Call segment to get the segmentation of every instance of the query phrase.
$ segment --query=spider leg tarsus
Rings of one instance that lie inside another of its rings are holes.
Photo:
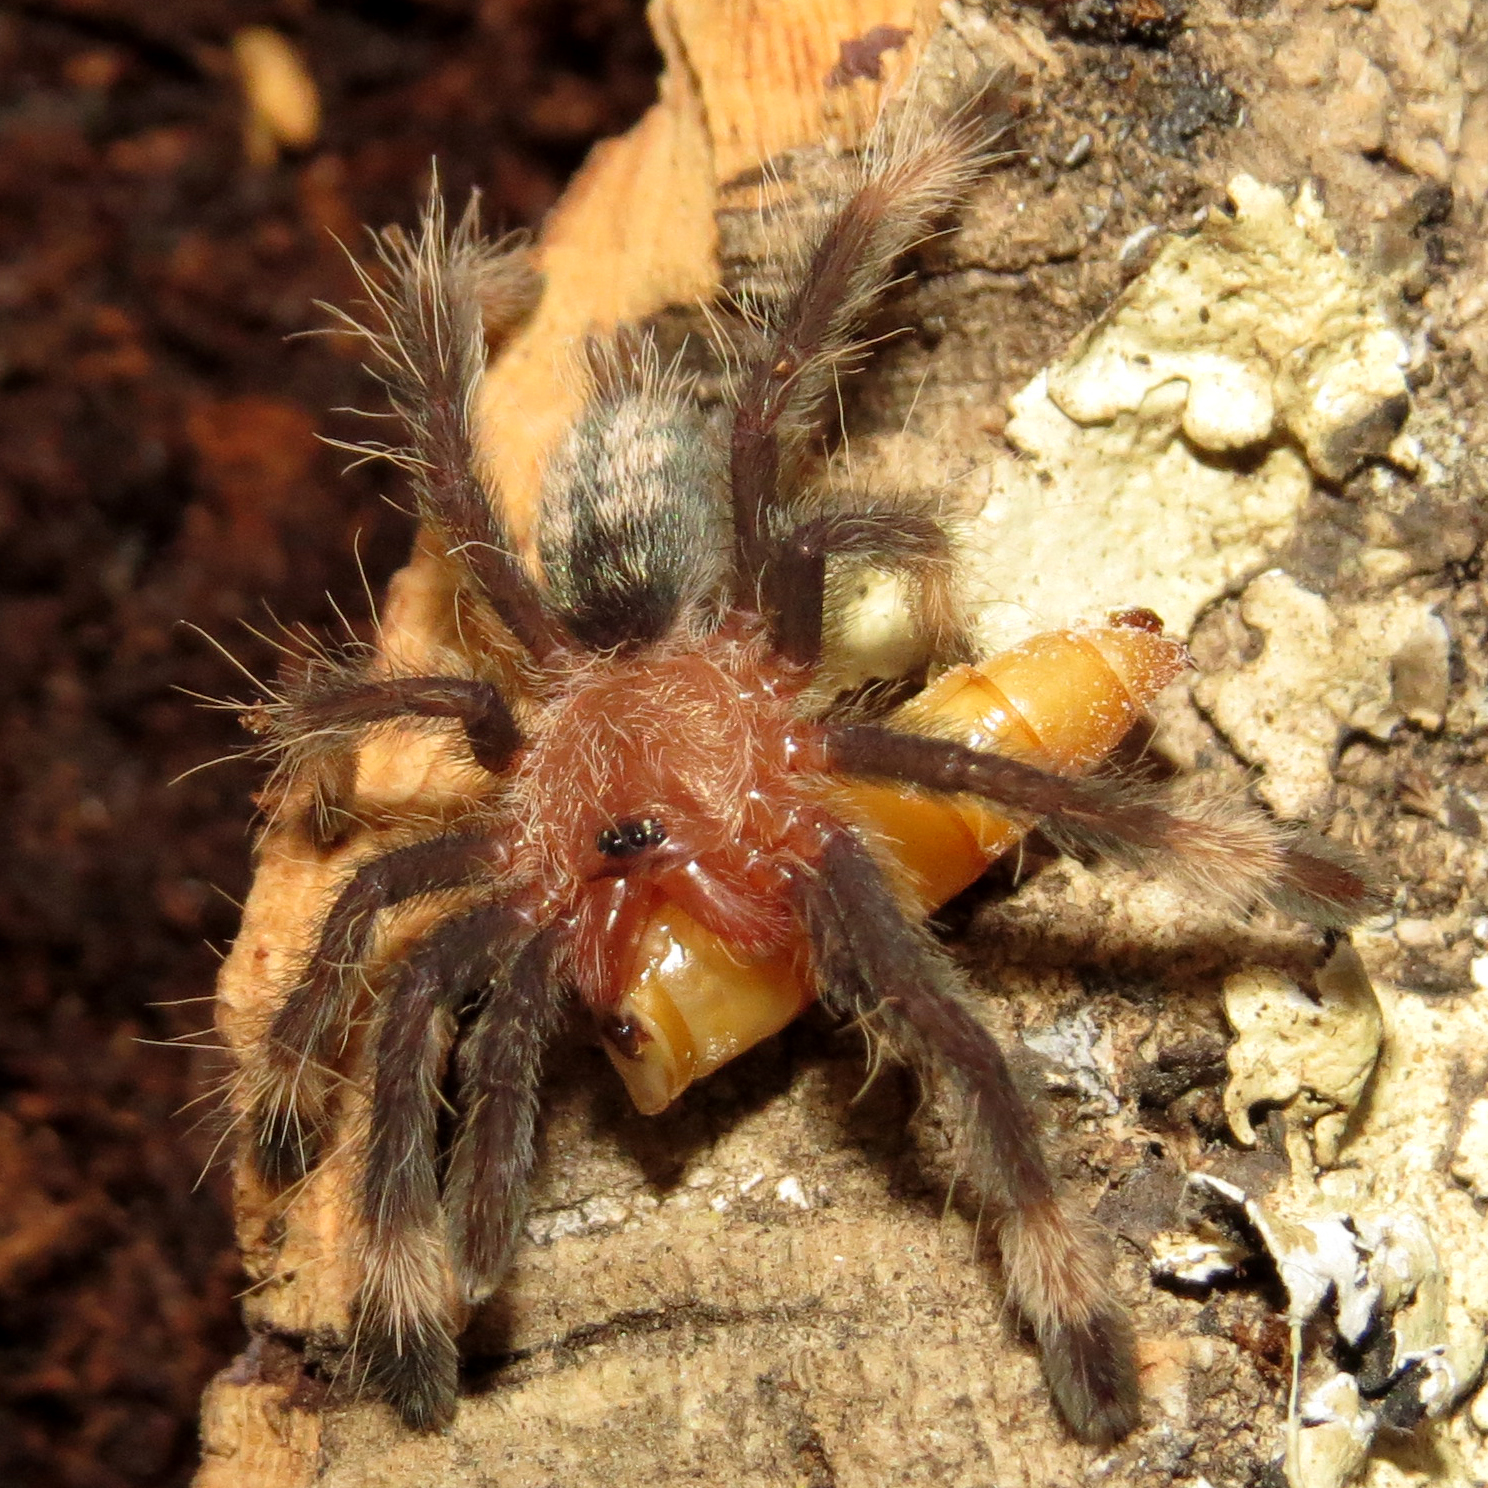
[[[363,1388],[390,1403],[402,1421],[412,1431],[429,1434],[451,1426],[457,1410],[459,1357],[456,1340],[447,1330],[434,1328],[412,1337],[396,1338],[390,1331],[363,1325],[357,1333],[357,1353],[366,1361],[361,1380]]]
[[[1066,777],[1028,763],[949,740],[902,732],[876,725],[848,723],[828,731],[828,757],[835,768],[848,775],[890,781],[941,793],[973,795],[1034,825],[1062,852],[1095,852],[1169,878],[1238,913],[1260,901],[1325,929],[1347,928],[1376,911],[1382,898],[1373,877],[1348,851],[1273,819],[1240,799],[1219,797],[1197,802],[1111,779]]]
[[[461,725],[472,759],[489,774],[503,773],[525,741],[501,689],[489,682],[469,678],[436,676],[368,677],[352,666],[314,667],[299,683],[287,688],[284,701],[259,708],[263,720],[257,727],[283,755],[282,770],[289,780],[308,783],[310,800],[305,827],[315,849],[324,855],[344,844],[359,822],[353,810],[357,778],[357,750],[369,731],[385,724],[421,720],[451,720]]]
[[[1107,1307],[1080,1322],[1065,1322],[1048,1325],[1037,1333],[1045,1370],[1052,1392],[1068,1425],[1080,1440],[1092,1446],[1106,1447],[1129,1434],[1140,1422],[1140,1402],[1133,1331],[1125,1312],[1116,1307]]]
[[[450,1258],[440,1201],[436,1143],[439,1070],[453,1032],[449,1017],[467,993],[482,992],[489,1002],[504,1002],[512,967],[533,960],[525,953],[534,938],[529,920],[508,905],[488,903],[440,923],[406,951],[395,989],[385,1003],[377,1036],[370,1130],[360,1182],[363,1275],[354,1306],[360,1324],[355,1351],[366,1360],[367,1377],[412,1425],[431,1430],[446,1422],[454,1406],[457,1358],[450,1322],[455,1303],[450,1282]]]
[[[475,1303],[489,1296],[501,1280],[520,1227],[529,1179],[536,1160],[535,1139],[542,1058],[560,1023],[565,1003],[564,988],[552,978],[550,964],[556,948],[556,932],[539,932],[510,960],[498,990],[489,996],[460,1047],[456,1060],[463,1117],[447,1169],[444,1209],[456,1279],[465,1300]]]

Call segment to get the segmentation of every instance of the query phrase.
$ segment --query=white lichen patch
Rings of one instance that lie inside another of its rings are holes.
[[[807,1195],[798,1177],[794,1175],[788,1175],[775,1184],[774,1195],[778,1202],[789,1207],[805,1210],[813,1207],[813,1201]]]
[[[902,576],[875,570],[863,570],[853,576],[853,588],[845,599],[845,619],[839,633],[828,637],[828,662],[834,687],[849,689],[869,679],[903,676],[925,661],[925,637],[916,633],[910,621],[912,596],[909,585]]]
[[[1022,1042],[1027,1048],[1049,1060],[1053,1067],[1046,1078],[1051,1088],[1071,1091],[1080,1098],[1082,1114],[1115,1114],[1121,1107],[1113,1086],[1116,1077],[1113,1029],[1101,1023],[1090,1007],[1083,1007],[1046,1029],[1022,1034]]]
[[[1183,1232],[1159,1232],[1149,1242],[1149,1266],[1154,1277],[1188,1287],[1207,1287],[1233,1275],[1249,1255],[1244,1247],[1233,1241],[1224,1239],[1205,1240]]]
[[[1224,986],[1225,1012],[1237,1035],[1226,1056],[1231,1075],[1223,1097],[1226,1116],[1237,1140],[1247,1147],[1256,1145],[1251,1110],[1262,1102],[1283,1107],[1288,1122],[1312,1123],[1316,1158],[1322,1167],[1335,1165],[1347,1124],[1363,1093],[1378,1058],[1383,1029],[1378,1000],[1356,952],[1344,941],[1316,977],[1316,1000],[1279,971],[1261,967],[1229,977]]]
[[[1488,1231],[1471,1195],[1450,1176],[1449,1160],[1460,1138],[1464,1075],[1480,1069],[1481,1050],[1488,1047],[1488,1002],[1479,997],[1452,998],[1447,1003],[1377,984],[1385,1035],[1363,1119],[1349,1137],[1346,1162],[1317,1176],[1317,1199],[1349,1212],[1405,1209],[1426,1217],[1442,1265],[1446,1356],[1460,1385],[1472,1383],[1482,1367],[1488,1335]],[[1294,1186],[1294,1202],[1305,1202],[1310,1185],[1303,1174]]]
[[[1331,604],[1277,569],[1258,576],[1239,600],[1242,619],[1264,638],[1260,655],[1242,667],[1199,680],[1193,696],[1244,761],[1265,768],[1257,789],[1268,804],[1286,819],[1304,819],[1322,813],[1332,793],[1332,766],[1345,731],[1361,731],[1385,741],[1406,716],[1395,696],[1394,672],[1397,656],[1413,656],[1439,622],[1429,605],[1402,593],[1377,601]]]
[[[1245,450],[1289,435],[1301,445],[1310,467],[1329,480],[1343,479],[1364,455],[1386,452],[1406,412],[1406,345],[1382,315],[1370,280],[1343,253],[1309,184],[1289,203],[1282,191],[1239,174],[1227,186],[1233,214],[1210,212],[1194,238],[1176,238],[1067,359],[1049,372],[1047,395],[1070,419],[1084,426],[1112,424],[1121,414],[1137,414],[1156,391],[1175,382],[1184,387],[1180,429],[1196,449],[1215,454]]]
[[[1315,1194],[1303,1217],[1287,1217],[1288,1200],[1259,1202],[1234,1185],[1202,1173],[1190,1177],[1189,1196],[1200,1222],[1243,1231],[1269,1256],[1285,1289],[1294,1356],[1300,1354],[1305,1326],[1325,1310],[1331,1314],[1339,1335],[1361,1359],[1354,1372],[1331,1367],[1293,1402],[1284,1457],[1286,1475],[1293,1488],[1341,1488],[1363,1472],[1382,1428],[1406,1429],[1451,1411],[1472,1383],[1482,1356],[1454,1346],[1450,1328],[1446,1271],[1424,1216],[1407,1207],[1353,1213],[1342,1210]],[[1166,1235],[1152,1267],[1157,1275],[1203,1284],[1220,1275],[1223,1261],[1235,1253],[1235,1241],[1208,1244],[1206,1264],[1195,1274],[1190,1266],[1193,1241]]]
[[[529,1215],[524,1227],[528,1239],[537,1245],[548,1245],[564,1238],[587,1235],[617,1227],[631,1219],[638,1209],[644,1209],[648,1195],[636,1196],[643,1202],[632,1204],[610,1195],[597,1195],[553,1211]],[[656,1208],[655,1200],[651,1200],[649,1208]]]
[[[1295,1118],[1328,1103],[1317,1087],[1330,1088],[1341,1132],[1346,1107],[1354,1111],[1341,1150],[1315,1154],[1337,1165],[1322,1168],[1305,1142],[1288,1141],[1292,1176],[1260,1202],[1205,1174],[1192,1180],[1213,1202],[1244,1218],[1241,1229],[1271,1254],[1287,1291],[1289,1318],[1298,1330],[1320,1309],[1330,1312],[1343,1338],[1364,1343],[1358,1377],[1343,1375],[1328,1354],[1305,1346],[1312,1334],[1299,1331],[1301,1388],[1288,1454],[1289,1481],[1315,1488],[1358,1481],[1372,1488],[1483,1481],[1483,1429],[1488,1409],[1458,1409],[1480,1380],[1488,1334],[1488,1227],[1483,1224],[1476,1184],[1488,1178],[1488,1119],[1481,1094],[1481,1049],[1488,1046],[1488,1002],[1465,986],[1462,996],[1435,1000],[1376,983],[1374,1010],[1363,1004],[1356,986],[1351,1015],[1329,1010],[1341,1000],[1323,975],[1320,1001],[1309,1015],[1290,988],[1226,998],[1233,1017],[1241,1004],[1275,1014],[1242,1028],[1226,1105],[1243,1136],[1251,1101],[1274,1100]],[[1213,1234],[1177,1233],[1157,1237],[1153,1245],[1153,1274],[1192,1285],[1208,1285],[1233,1261],[1239,1232],[1232,1223]],[[1419,1413],[1420,1461],[1381,1451],[1383,1426],[1408,1427]],[[1384,928],[1355,934],[1366,964],[1386,948],[1391,932]],[[1360,1082],[1371,1044],[1379,1048],[1372,1075]]]
[[[976,541],[986,549],[1001,601],[988,623],[989,639],[999,640],[1021,623],[1062,623],[1140,600],[1183,634],[1202,608],[1286,542],[1316,477],[1339,480],[1361,460],[1387,452],[1407,411],[1405,343],[1379,310],[1377,285],[1342,252],[1314,194],[1305,187],[1291,203],[1281,191],[1238,175],[1229,186],[1234,215],[1211,211],[1192,236],[1172,238],[1148,269],[1063,359],[1045,370],[1012,400],[1007,437],[1027,458],[996,460],[967,479],[986,498]]]

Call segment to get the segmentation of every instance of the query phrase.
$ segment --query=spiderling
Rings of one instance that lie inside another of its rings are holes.
[[[1075,779],[949,738],[911,731],[861,699],[846,711],[818,685],[843,573],[872,567],[901,575],[934,666],[964,661],[976,648],[957,600],[952,539],[937,499],[837,491],[816,473],[824,402],[864,353],[855,337],[907,251],[945,223],[989,161],[997,132],[987,107],[934,124],[909,110],[877,132],[840,204],[794,264],[794,290],[760,318],[729,394],[726,427],[704,416],[686,379],[636,331],[588,348],[589,400],[547,467],[536,526],[539,579],[524,560],[477,462],[470,421],[489,331],[511,324],[539,290],[521,250],[482,241],[472,209],[450,229],[436,192],[417,235],[381,235],[382,280],[366,276],[367,320],[343,319],[364,340],[406,431],[407,445],[387,453],[406,471],[426,530],[458,567],[462,607],[476,620],[461,654],[436,674],[406,674],[373,653],[323,660],[251,716],[278,755],[275,806],[322,853],[367,830],[357,809],[356,753],[373,733],[392,725],[448,730],[479,781],[457,815],[380,827],[377,851],[345,879],[241,1077],[250,1159],[263,1182],[285,1190],[321,1160],[362,1022],[371,1116],[355,1162],[360,1264],[352,1346],[365,1380],[419,1430],[448,1424],[457,1404],[456,1316],[501,1284],[533,1168],[541,1064],[574,999],[589,1007],[621,1053],[635,1053],[646,1035],[619,1015],[638,942],[664,906],[681,911],[744,963],[797,952],[815,997],[845,1018],[871,1023],[887,1052],[941,1078],[960,1108],[972,1180],[994,1209],[1011,1298],[1037,1335],[1055,1398],[1076,1435],[1102,1445],[1129,1432],[1139,1416],[1133,1343],[1099,1230],[1057,1193],[1028,1110],[959,970],[918,923],[883,839],[842,805],[844,782],[880,782],[929,796],[986,803],[1068,851],[1110,854],[1240,910],[1262,902],[1325,927],[1346,927],[1373,908],[1372,884],[1347,857],[1233,799],[1199,802],[1110,779]],[[385,964],[375,951],[387,915],[422,905],[433,920]],[[440,1151],[443,1089],[454,1090],[454,1136]]]

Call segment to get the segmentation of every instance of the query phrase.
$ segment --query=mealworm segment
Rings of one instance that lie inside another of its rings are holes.
[[[589,1007],[640,1108],[658,1110],[701,1075],[776,1030],[813,998],[844,1019],[872,1019],[886,1052],[940,1077],[963,1127],[963,1171],[996,1217],[1009,1295],[1038,1338],[1054,1398],[1075,1434],[1099,1445],[1130,1432],[1139,1416],[1133,1344],[1098,1230],[1058,1195],[1028,1109],[962,975],[920,920],[1034,825],[1056,848],[1115,857],[1242,911],[1259,902],[1333,928],[1369,913],[1375,891],[1351,860],[1231,797],[1198,803],[1111,776],[1086,776],[1185,658],[1141,611],[1105,628],[1041,636],[980,666],[959,602],[955,549],[937,497],[838,491],[815,456],[830,394],[863,353],[854,337],[904,255],[957,206],[988,162],[995,132],[980,106],[939,123],[907,108],[877,131],[836,211],[792,264],[795,289],[756,321],[730,391],[723,435],[645,336],[630,331],[589,349],[589,401],[549,463],[537,517],[537,577],[517,550],[498,496],[480,478],[470,423],[490,326],[515,322],[539,290],[523,255],[482,241],[472,212],[450,230],[436,198],[416,235],[385,233],[364,319],[353,321],[407,431],[408,446],[388,453],[407,472],[427,535],[458,571],[464,652],[447,673],[411,675],[365,655],[314,667],[249,716],[280,762],[270,795],[309,853],[372,846],[326,908],[260,1042],[245,1053],[238,1090],[249,1162],[260,1183],[287,1195],[333,1145],[347,1079],[367,1090],[368,1119],[353,1152],[359,1274],[350,1341],[359,1379],[418,1430],[442,1428],[458,1407],[458,1321],[498,1287],[519,1232],[532,1168],[542,1063],[575,997]],[[868,568],[903,578],[936,681],[902,709],[823,696],[823,636],[832,632],[841,578]],[[358,812],[356,755],[371,735],[392,726],[443,731],[476,782],[462,811],[370,827]],[[421,927],[379,956],[380,926],[406,909]]]

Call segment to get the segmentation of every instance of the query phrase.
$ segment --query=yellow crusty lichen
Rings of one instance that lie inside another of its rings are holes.
[[[1341,480],[1365,457],[1385,454],[1408,412],[1404,342],[1382,313],[1374,283],[1342,252],[1310,183],[1289,203],[1283,192],[1239,174],[1227,186],[1232,213],[1210,211],[1194,237],[1174,237],[1148,271],[1047,377],[1048,396],[1069,418],[1082,425],[1109,424],[1122,414],[1137,414],[1155,390],[1179,382],[1186,390],[1178,424],[1194,447],[1216,453],[1245,450],[1289,435],[1299,443],[1311,468],[1326,479]]]
[[[1252,580],[1239,599],[1240,618],[1264,640],[1258,654],[1237,668],[1203,677],[1195,685],[1195,698],[1242,759],[1265,770],[1256,786],[1264,801],[1286,819],[1307,819],[1325,812],[1332,797],[1334,763],[1341,738],[1352,731],[1386,741],[1405,719],[1431,722],[1424,693],[1446,690],[1445,630],[1430,601],[1397,590],[1377,600],[1331,601],[1303,587],[1283,571],[1271,570]],[[1440,658],[1440,675],[1418,664],[1423,651]],[[1417,679],[1423,671],[1430,680],[1424,685]]]
[[[1379,1055],[1383,1029],[1378,1001],[1357,953],[1344,941],[1316,975],[1316,1001],[1280,972],[1261,967],[1229,977],[1224,986],[1225,1012],[1237,1035],[1227,1054],[1230,1077],[1224,1096],[1225,1115],[1238,1142],[1253,1147],[1257,1139],[1249,1113],[1260,1102],[1282,1106],[1288,1120],[1312,1122],[1317,1163],[1328,1168],[1336,1163],[1347,1123],[1363,1094]]]
[[[1182,635],[1205,605],[1267,561],[1291,535],[1316,479],[1340,480],[1363,459],[1391,452],[1407,458],[1398,436],[1409,409],[1405,343],[1380,310],[1380,285],[1342,251],[1314,193],[1305,186],[1294,198],[1242,175],[1229,182],[1230,212],[1210,210],[1191,236],[1172,236],[1149,268],[1075,344],[1012,399],[1006,436],[1025,458],[993,460],[965,478],[987,501],[979,524],[1007,613],[1020,606],[1041,624],[1063,623],[1140,597]]]

